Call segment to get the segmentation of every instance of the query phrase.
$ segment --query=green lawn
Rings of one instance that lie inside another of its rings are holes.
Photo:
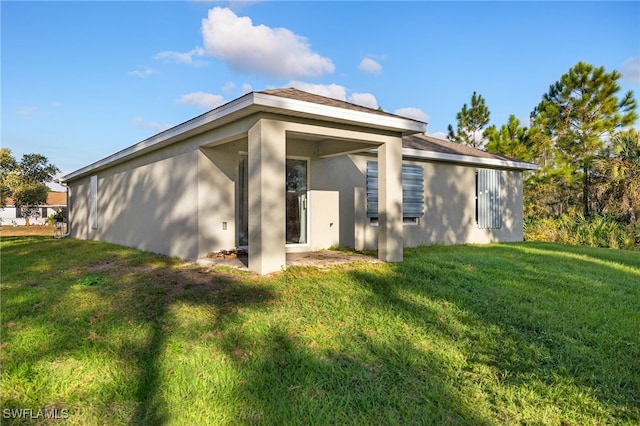
[[[435,246],[406,251],[403,264],[357,264],[326,269],[293,268],[266,278],[229,270],[212,271],[172,259],[103,243],[33,236],[1,238],[1,424],[24,424],[56,422],[42,418],[53,413],[66,418],[63,424],[212,424],[470,424],[515,424],[588,425],[640,423],[640,253],[540,243],[503,244],[451,247]]]

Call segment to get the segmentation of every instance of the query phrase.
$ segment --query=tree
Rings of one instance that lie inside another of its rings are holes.
[[[595,188],[594,195],[598,206],[602,212],[614,215],[627,222],[634,222],[640,219],[640,133],[633,129],[615,134],[611,139],[610,143],[594,161],[595,180],[594,184]]]
[[[10,189],[6,181],[7,177],[11,173],[17,168],[17,163],[11,152],[11,150],[7,148],[0,148],[0,208],[6,208],[6,200],[10,195]]]
[[[569,207],[565,202],[567,198],[565,194],[569,189],[564,171],[549,167],[550,164],[556,164],[549,148],[540,137],[539,129],[535,128],[530,129],[521,126],[515,115],[510,115],[507,123],[498,130],[495,126],[489,126],[483,134],[487,141],[486,148],[488,152],[506,156],[524,161],[537,163],[538,169],[533,172],[525,172],[524,177],[524,211],[527,216],[552,216],[565,212]]]
[[[448,127],[448,139],[453,142],[464,144],[477,148],[483,146],[482,133],[480,133],[489,122],[490,114],[483,97],[474,91],[471,100],[471,107],[469,108],[465,102],[462,109],[456,116],[458,123],[456,132],[450,123]]]
[[[539,127],[534,126],[530,128],[522,127],[519,120],[514,115],[510,115],[507,123],[498,130],[495,126],[488,127],[483,135],[487,139],[486,150],[492,153],[502,155],[537,164],[538,169],[532,172],[524,172],[524,211],[527,216],[556,216],[567,212],[573,207],[571,194],[576,190],[575,181],[569,168],[563,158],[560,158],[557,150]]]
[[[24,154],[19,164],[20,173],[25,181],[44,183],[51,181],[56,174],[60,172],[60,171],[55,165],[49,164],[47,157],[36,153],[32,154]]]
[[[514,115],[510,115],[507,124],[503,125],[499,130],[494,126],[488,127],[484,132],[484,136],[487,141],[486,147],[487,151],[496,154],[507,156],[524,161],[532,161],[533,157],[533,151],[529,145],[528,134],[528,128],[520,126],[520,122]]]
[[[590,176],[592,172],[592,163],[598,151],[602,149],[604,137],[612,134],[617,130],[633,123],[637,117],[635,112],[636,102],[630,90],[620,99],[615,95],[621,90],[617,82],[622,75],[615,70],[610,73],[605,72],[604,67],[597,68],[583,62],[579,62],[559,79],[561,80],[552,85],[532,114],[535,125],[543,131],[571,167],[576,178],[582,182],[582,205],[585,218],[590,215],[589,195],[590,191]]]
[[[47,158],[39,154],[24,154],[20,162],[16,163],[10,151],[6,150],[1,153],[2,166],[1,171],[2,173],[0,185],[7,190],[7,195],[12,197],[14,201],[16,209],[21,210],[24,216],[28,218],[38,207],[46,202],[49,189],[45,183],[52,180],[54,176],[60,170],[54,165],[50,164]]]

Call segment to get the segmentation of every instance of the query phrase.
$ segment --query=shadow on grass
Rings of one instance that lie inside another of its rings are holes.
[[[370,266],[323,272],[292,268],[272,280],[234,273],[211,272],[165,258],[107,244],[61,240],[39,240],[35,244],[2,244],[2,408],[69,408],[77,423],[130,424],[228,423],[253,424],[363,424],[490,424],[497,420],[528,421],[500,411],[504,396],[497,394],[495,386],[518,388],[538,395],[539,399],[562,410],[599,410],[570,393],[585,392],[603,403],[617,420],[637,420],[640,390],[638,365],[637,304],[639,293],[621,269],[555,254],[541,245],[532,246],[543,253],[527,251],[527,245],[476,247],[436,247],[408,251],[402,264]],[[499,384],[474,382],[483,379],[476,367],[492,368]],[[101,276],[96,285],[78,284],[87,276]],[[317,300],[296,305],[294,299],[310,294]],[[560,263],[559,268],[543,268],[552,260]],[[557,386],[568,388],[564,394],[552,394]],[[190,406],[203,411],[191,419]],[[189,362],[191,370],[179,368]]]
[[[383,343],[364,334],[342,337],[345,347],[330,351],[318,351],[280,329],[274,328],[258,343],[259,349],[248,358],[236,357],[235,361],[244,373],[243,383],[238,390],[238,395],[245,403],[242,416],[237,419],[241,424],[371,424],[459,424],[480,425],[491,423],[475,413],[471,407],[457,396],[439,359],[415,348],[411,342],[399,337],[393,342]]]
[[[638,285],[638,254],[605,253],[604,259],[584,255],[584,248],[542,244],[526,245],[503,244],[477,247],[430,247],[407,251],[404,262],[393,266],[393,272],[387,275],[358,270],[351,272],[357,282],[372,292],[371,309],[385,310],[392,306],[409,323],[421,328],[435,321],[417,300],[428,300],[455,307],[453,321],[441,321],[437,328],[454,339],[469,339],[463,353],[469,364],[495,369],[500,386],[520,389],[522,395],[531,392],[541,402],[560,411],[562,416],[572,411],[597,418],[602,412],[602,403],[617,421],[640,421],[640,336],[637,332],[640,321],[640,289]],[[506,421],[527,421],[524,415]]]
[[[168,414],[162,391],[163,381],[161,366],[166,350],[167,337],[172,334],[171,308],[178,303],[205,307],[213,317],[233,317],[239,308],[267,303],[274,295],[261,286],[244,283],[240,275],[213,273],[194,267],[185,267],[175,260],[113,245],[73,240],[56,240],[38,238],[29,241],[19,238],[2,240],[2,341],[3,389],[1,403],[3,409],[41,410],[62,407],[68,409],[79,423],[106,422],[110,424],[165,424]],[[20,425],[26,418],[16,417],[13,422]]]
[[[166,423],[168,418],[167,405],[163,398],[162,386],[168,385],[162,375],[162,359],[165,355],[167,343],[167,336],[173,334],[171,307],[181,304],[205,307],[219,322],[232,321],[238,309],[263,305],[272,299],[273,295],[268,289],[246,284],[233,275],[213,274],[197,269],[182,270],[164,267],[156,267],[136,273],[134,277],[146,280],[151,274],[153,278],[140,286],[130,299],[132,311],[139,312],[132,320],[149,324],[149,332],[144,343],[135,350],[135,364],[138,370],[136,397],[139,404],[133,416],[134,423],[152,424],[156,425]],[[185,407],[188,407],[188,397],[185,401]]]
[[[220,404],[212,395],[222,395],[224,412],[204,411],[196,423],[300,424],[372,423],[397,424],[418,423],[489,424],[453,391],[445,360],[418,347],[403,333],[376,338],[375,324],[364,328],[339,325],[342,319],[318,316],[314,321],[327,321],[323,328],[343,327],[335,332],[335,340],[319,348],[310,337],[302,334],[283,306],[285,295],[270,280],[233,273],[213,273],[172,260],[112,245],[69,240],[43,241],[33,244],[6,244],[3,251],[3,297],[3,387],[2,408],[69,408],[72,423],[149,424],[173,424],[187,421],[189,407]],[[178,364],[193,360],[193,351],[202,356],[203,367],[194,379],[185,377]],[[212,376],[211,363],[227,364],[233,378],[226,384]],[[267,320],[251,329],[247,321],[264,310]],[[296,269],[280,276],[296,290]],[[279,309],[283,319],[268,316],[271,309]],[[328,302],[335,297],[329,285],[324,293]],[[323,286],[328,272],[315,272]],[[55,258],[67,259],[67,264],[57,264],[50,256],[55,251]],[[188,380],[201,380],[205,386],[192,385]],[[29,261],[19,260],[26,248]],[[371,277],[372,286],[379,286],[378,278]],[[345,321],[352,320],[346,305]],[[14,279],[28,274],[29,280]],[[211,353],[201,352],[209,344]],[[193,318],[176,318],[193,313]],[[226,386],[220,393],[215,386]],[[322,300],[313,307],[322,308]]]

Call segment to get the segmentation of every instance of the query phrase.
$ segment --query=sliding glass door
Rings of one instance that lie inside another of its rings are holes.
[[[238,245],[242,247],[248,246],[248,155],[240,155],[239,162],[239,179],[238,184],[239,194],[238,201],[239,199],[238,208]]]
[[[308,197],[307,190],[308,168],[308,161],[303,159],[286,159],[286,181],[285,185],[286,197],[286,244],[308,244]],[[248,246],[248,164],[246,155],[241,155],[239,161],[239,179],[238,186],[239,190],[238,221],[238,246]]]
[[[307,244],[307,239],[308,228],[307,219],[307,196],[307,160],[299,159],[286,159],[286,244]]]

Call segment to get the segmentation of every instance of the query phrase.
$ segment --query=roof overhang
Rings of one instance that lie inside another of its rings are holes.
[[[411,158],[436,161],[441,162],[448,162],[485,167],[524,170],[536,170],[538,167],[534,164],[513,160],[480,157],[458,154],[445,153],[407,148],[403,148],[403,158]]]
[[[253,91],[253,105],[261,107],[265,111],[306,118],[320,119],[338,123],[359,125],[377,129],[399,132],[404,135],[409,134],[422,133],[426,131],[426,123],[395,115],[389,114],[384,115],[326,105],[317,103],[293,99]]]
[[[348,125],[356,125],[374,130],[398,132],[404,135],[426,132],[426,123],[390,114],[386,115],[365,112],[299,100],[258,92],[252,92],[212,110],[151,137],[89,165],[61,177],[59,181],[63,183],[76,179],[156,150],[256,113],[265,112],[295,117],[326,121]]]

